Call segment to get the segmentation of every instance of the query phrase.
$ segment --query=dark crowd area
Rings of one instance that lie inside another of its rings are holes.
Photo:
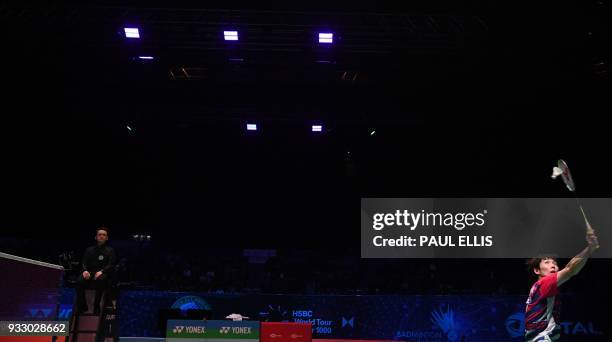
[[[367,295],[376,294],[421,294],[425,295],[470,294],[504,295],[509,294],[527,294],[529,287],[534,280],[527,270],[523,259],[361,259],[358,250],[272,249],[201,248],[169,246],[153,241],[140,241],[132,239],[111,242],[118,254],[117,279],[121,288],[218,293],[238,293]],[[70,287],[80,272],[80,261],[85,245],[79,246],[76,242],[5,238],[0,240],[0,248],[5,252],[51,263],[63,265],[66,269],[65,284]],[[606,269],[605,260],[591,259],[581,274],[564,288],[565,292],[581,291],[587,288],[591,291],[605,291],[603,283],[597,280]],[[560,260],[562,266],[568,260]]]

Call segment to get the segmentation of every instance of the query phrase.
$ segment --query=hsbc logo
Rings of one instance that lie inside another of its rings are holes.
[[[273,333],[268,336],[271,336],[269,337],[273,339],[276,338],[282,338],[282,335]]]
[[[296,317],[309,318],[313,317],[313,311],[299,310],[295,310],[297,311],[293,311],[293,317]]]
[[[303,338],[305,336],[297,334],[293,333],[295,334],[292,334],[290,335],[291,339]]]

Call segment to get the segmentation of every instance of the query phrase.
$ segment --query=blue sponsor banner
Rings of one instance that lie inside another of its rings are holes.
[[[312,323],[313,338],[348,339],[377,339],[411,341],[521,341],[524,329],[524,312],[526,296],[511,295],[497,296],[468,295],[462,296],[417,296],[382,295],[360,296],[280,295],[218,295],[191,293],[178,293],[155,291],[126,291],[119,296],[120,336],[141,336],[162,337],[166,335],[166,322],[160,322],[159,312],[174,307],[182,307],[186,310],[204,308],[212,311],[212,318],[220,320],[226,324],[234,322],[223,319],[230,313],[239,313],[256,321],[278,321]],[[611,336],[605,308],[593,305],[596,301],[589,297],[568,294],[562,296],[562,332],[566,341],[600,341]],[[248,321],[238,322],[244,324]]]

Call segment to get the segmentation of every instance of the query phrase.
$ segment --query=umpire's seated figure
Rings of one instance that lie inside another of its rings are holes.
[[[77,309],[79,314],[88,311],[87,303],[85,297],[85,288],[95,289],[94,314],[99,314],[100,310],[100,302],[103,294],[108,288],[110,284],[109,280],[114,272],[117,261],[116,254],[112,247],[107,245],[109,230],[105,227],[99,227],[96,231],[95,239],[97,243],[93,246],[86,248],[82,262],[82,274],[80,275],[76,285],[77,295]]]

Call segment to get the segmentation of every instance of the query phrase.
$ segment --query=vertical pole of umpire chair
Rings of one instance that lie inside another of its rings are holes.
[[[58,284],[58,292],[56,300],[55,319],[59,321],[59,316],[61,305],[61,299],[62,295],[61,292],[63,288],[64,278],[64,267],[60,265],[61,269],[61,276],[59,277]],[[57,336],[52,336],[52,342],[56,342],[57,340]]]

